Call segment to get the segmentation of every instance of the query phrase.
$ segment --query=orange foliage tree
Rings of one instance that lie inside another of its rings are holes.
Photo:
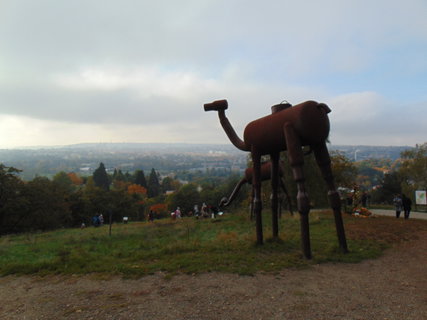
[[[141,186],[137,184],[132,184],[128,186],[127,190],[129,194],[134,195],[132,194],[142,195],[146,195],[147,193],[147,189],[142,186]]]
[[[83,183],[83,179],[76,174],[77,173],[71,172],[67,174],[69,178],[75,186],[76,185],[82,185]]]
[[[151,206],[150,205],[150,210],[154,211],[155,212],[158,214],[162,213],[167,212],[167,205],[163,203],[157,203],[159,204],[155,204]]]

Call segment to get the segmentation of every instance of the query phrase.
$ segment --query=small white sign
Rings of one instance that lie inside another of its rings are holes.
[[[419,205],[427,205],[426,191],[424,190],[417,190],[416,192],[415,190],[415,194],[416,204]]]

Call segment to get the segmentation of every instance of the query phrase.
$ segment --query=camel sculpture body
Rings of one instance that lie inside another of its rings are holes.
[[[311,259],[311,252],[308,215],[310,210],[309,198],[305,186],[305,179],[303,171],[304,157],[302,146],[309,146],[313,151],[318,165],[327,184],[329,200],[334,213],[335,223],[340,247],[343,252],[348,252],[347,247],[344,228],[341,213],[341,205],[339,196],[336,190],[331,168],[331,162],[326,143],[330,128],[329,119],[327,114],[331,111],[327,105],[313,101],[306,101],[295,106],[285,105],[276,105],[272,107],[272,114],[250,122],[244,130],[244,141],[239,138],[225,114],[228,104],[227,100],[218,100],[204,105],[205,111],[217,111],[222,126],[228,137],[235,147],[243,151],[251,152],[253,163],[253,172],[252,183],[254,192],[253,205],[256,221],[257,244],[263,244],[261,193],[261,155],[270,155],[271,163],[271,173],[272,195],[271,201],[272,213],[272,226],[273,238],[278,238],[278,197],[279,163],[280,152],[287,150],[289,161],[297,187],[297,205],[300,216],[302,250],[307,259]]]
[[[227,199],[227,197],[223,197],[220,202],[219,205],[220,208],[229,206],[233,201],[236,197],[240,189],[243,185],[247,183],[252,185],[253,174],[253,168],[251,167],[245,170],[244,176],[237,184],[234,188],[231,194]],[[279,183],[286,197],[289,211],[293,215],[292,207],[290,197],[285,185],[282,179],[284,175],[283,163],[280,161],[279,168]],[[271,180],[271,161],[267,161],[261,165],[261,173],[260,177],[262,181]],[[251,203],[251,219],[253,219],[254,215],[253,209],[253,205]],[[254,196],[254,190],[253,185],[252,188],[252,195],[251,199],[253,200]]]

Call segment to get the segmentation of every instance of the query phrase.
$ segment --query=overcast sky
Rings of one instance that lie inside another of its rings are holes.
[[[203,103],[225,98],[230,102],[227,115],[241,137],[246,123],[270,113],[270,106],[285,100],[295,105],[308,99],[327,103],[331,110],[331,144],[398,145],[413,145],[427,141],[427,0],[325,0],[321,1],[181,0],[122,0],[118,1],[100,0],[0,0],[0,148],[41,145],[62,145],[85,142],[152,142],[229,143],[215,113],[203,111]]]

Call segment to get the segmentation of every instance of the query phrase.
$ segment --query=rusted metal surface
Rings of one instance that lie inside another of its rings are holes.
[[[231,194],[228,198],[226,197],[222,198],[219,204],[219,207],[226,207],[230,205],[236,197],[240,189],[244,184],[248,184],[252,185],[253,173],[253,168],[251,167],[245,170],[244,176],[237,184],[234,188]],[[290,211],[291,215],[293,215],[291,200],[289,194],[283,181],[284,175],[283,162],[280,162],[279,169],[279,184],[284,193],[285,194],[288,206],[288,210]],[[266,181],[271,179],[271,161],[267,161],[261,165],[261,181]],[[251,219],[253,219],[253,208],[251,205]],[[254,196],[254,191],[252,187],[252,200]]]
[[[261,192],[262,171],[261,166],[261,156],[269,154],[271,159],[272,209],[273,238],[278,238],[278,201],[279,165],[280,152],[287,150],[288,158],[298,190],[297,199],[297,204],[300,215],[302,249],[305,257],[311,259],[311,253],[308,215],[310,210],[309,200],[305,185],[305,179],[303,170],[304,158],[302,147],[309,146],[314,152],[316,160],[328,187],[328,195],[334,214],[337,233],[340,247],[343,252],[348,252],[347,247],[338,194],[334,185],[329,154],[326,145],[326,140],[329,134],[330,126],[327,113],[332,112],[327,105],[313,101],[306,101],[295,106],[285,105],[276,105],[272,107],[272,114],[251,122],[245,127],[243,140],[239,138],[225,114],[228,104],[227,100],[219,100],[204,105],[205,111],[217,111],[222,126],[228,137],[235,147],[243,151],[251,152],[253,163],[252,182],[254,196],[252,206],[255,214],[257,239],[258,245],[263,243]]]

